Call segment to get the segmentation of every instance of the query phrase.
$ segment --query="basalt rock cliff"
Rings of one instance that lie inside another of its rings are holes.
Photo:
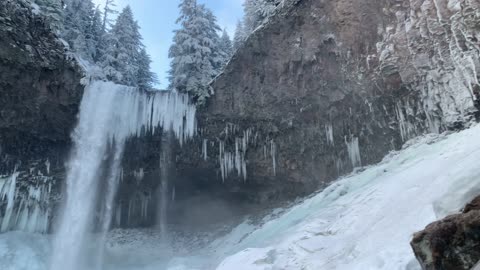
[[[180,172],[207,181],[224,181],[232,193],[259,202],[282,200],[310,193],[358,167],[379,162],[389,151],[397,149],[406,141],[423,133],[462,128],[475,118],[477,113],[477,97],[479,93],[480,7],[478,1],[442,0],[411,0],[407,1],[385,0],[332,1],[322,0],[287,1],[269,21],[253,33],[235,55],[224,72],[212,83],[215,93],[199,116],[200,137],[192,146],[184,147],[179,164]]]
[[[167,196],[176,200],[169,205],[172,218],[184,216],[186,220],[198,214],[196,207],[218,214],[219,220],[259,208],[253,205],[270,206],[269,202],[283,202],[315,191],[356,168],[378,162],[391,150],[399,149],[405,141],[424,133],[463,128],[476,118],[478,105],[480,60],[480,3],[475,0],[336,0],[285,0],[272,17],[252,33],[212,85],[215,94],[198,112],[198,137],[182,146],[155,135],[134,139],[128,142],[123,164],[125,180],[120,188],[119,202],[123,213],[131,212],[130,218],[118,222],[118,226],[143,226],[152,224],[161,176],[167,169],[171,179]],[[70,134],[74,126],[83,90],[81,82],[84,75],[74,59],[70,59],[63,44],[48,27],[40,15],[36,15],[23,1],[6,0],[0,3],[0,134],[2,181],[9,181],[8,175],[19,171],[18,184],[26,191],[17,200],[20,208],[22,198],[29,196],[28,185],[47,190],[51,180],[56,194],[60,193],[70,143]],[[52,211],[44,204],[57,197],[47,192],[49,198],[31,201],[45,211]],[[166,155],[176,162],[161,165]],[[5,213],[6,203],[2,201],[0,213]]]
[[[84,75],[74,60],[67,56],[65,46],[52,31],[43,17],[36,14],[31,6],[24,1],[0,1],[0,167],[0,190],[5,194],[11,181],[10,174],[16,175],[16,210],[34,215],[35,210],[41,216],[50,217],[51,202],[55,200],[54,193],[58,194],[64,175],[64,165],[70,146],[70,133],[76,123],[76,116],[84,87],[79,83]],[[21,229],[36,230],[41,227],[46,227],[42,224],[23,224]],[[7,201],[5,197],[0,199],[1,218],[5,216]],[[12,229],[5,225],[2,230]],[[45,223],[46,219],[38,222]]]

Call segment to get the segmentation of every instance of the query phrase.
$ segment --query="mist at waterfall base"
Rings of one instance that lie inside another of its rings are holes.
[[[67,171],[65,203],[61,211],[60,218],[55,229],[55,236],[50,264],[50,270],[58,270],[67,269],[71,270],[98,269],[104,268],[104,246],[115,210],[115,197],[122,172],[121,165],[125,142],[131,136],[138,136],[146,132],[154,132],[155,128],[171,129],[177,138],[182,142],[193,135],[195,130],[195,107],[189,104],[188,97],[174,93],[145,93],[136,89],[107,82],[94,82],[86,87],[80,108],[79,122],[72,136],[74,144]],[[90,234],[94,231],[99,231],[94,235]]]
[[[288,208],[275,210],[259,224],[246,221],[224,233],[182,233],[171,231],[166,239],[155,229],[115,230],[90,232],[92,206],[81,198],[82,205],[73,203],[69,208],[80,212],[68,213],[68,202],[57,234],[53,236],[18,232],[0,234],[0,270],[48,270],[53,269],[88,270],[93,269],[114,270],[198,270],[215,269],[220,270],[329,269],[387,269],[420,270],[409,245],[413,233],[422,229],[431,222],[457,211],[469,200],[479,193],[480,179],[480,125],[458,133],[424,136],[408,142],[403,150],[390,154],[380,163],[338,180],[322,191]],[[157,125],[172,124],[175,120],[187,118],[194,113],[184,102],[178,102],[178,97],[158,97],[156,101],[124,88],[105,83],[94,83],[87,88],[81,110],[79,124],[74,135],[76,143],[69,166],[69,177],[80,174],[95,186],[96,175],[76,171],[75,165],[96,169],[98,160],[82,160],[84,156],[104,156],[108,144],[115,145],[116,153],[121,153],[121,142],[127,137]],[[182,120],[182,125],[172,126],[177,138],[184,139],[192,134]],[[161,100],[175,114],[159,112],[153,116],[155,104]],[[103,130],[91,130],[91,117]],[[115,165],[113,161],[106,173],[115,176]],[[104,141],[105,145],[93,148],[89,143]],[[118,108],[128,108],[128,118]],[[198,207],[192,206],[199,217],[202,210]],[[103,210],[102,217],[109,217],[108,210]],[[135,102],[121,103],[127,97]],[[103,200],[101,205],[108,206],[110,202]],[[83,233],[79,235],[68,234],[73,231]],[[131,118],[138,121],[117,121]],[[99,117],[97,113],[106,113],[105,117]],[[213,214],[210,208],[204,215]],[[94,110],[83,115],[85,109]],[[114,181],[110,191],[115,191]],[[95,104],[100,108],[88,108]],[[81,164],[89,161],[96,164]],[[86,218],[81,222],[77,222],[79,218]]]

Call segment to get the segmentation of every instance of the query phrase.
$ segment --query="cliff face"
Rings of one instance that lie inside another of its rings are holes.
[[[68,144],[70,131],[76,122],[76,115],[83,90],[80,80],[83,75],[73,61],[66,58],[64,45],[60,42],[48,27],[42,17],[32,13],[32,8],[21,1],[2,1],[0,8],[0,88],[1,94],[0,99],[1,107],[0,124],[1,144],[5,153],[20,155],[26,151],[30,151],[44,155],[46,150],[45,146],[53,145]],[[35,138],[35,143],[24,149],[29,138]]]
[[[222,222],[233,214],[253,211],[249,203],[281,201],[310,193],[358,167],[378,162],[390,151],[398,148],[409,139],[421,134],[464,127],[477,113],[477,105],[480,43],[480,7],[478,1],[468,0],[337,0],[288,0],[269,22],[254,32],[231,60],[226,69],[213,83],[215,93],[198,115],[199,137],[181,147],[161,140],[159,134],[130,140],[125,151],[124,176],[119,197],[119,226],[151,225],[155,222],[162,175],[168,172],[170,181],[165,195],[176,200],[169,205],[170,217],[185,221],[201,212],[196,207],[218,214]],[[65,166],[70,145],[70,133],[75,124],[83,87],[80,83],[83,74],[73,61],[65,56],[65,48],[46,25],[42,17],[34,14],[31,7],[22,1],[7,0],[0,3],[0,155],[0,181],[3,188],[15,182],[9,175],[18,171],[17,188],[25,192],[15,200],[18,206],[24,200],[45,212],[43,216],[52,216],[50,202],[55,200],[64,178]],[[166,144],[170,146],[176,164],[162,164]],[[28,186],[40,189],[46,198],[32,200]],[[4,215],[6,204],[3,200],[0,214]]]
[[[232,192],[239,192],[259,201],[291,197],[308,193],[357,167],[378,162],[388,152],[398,148],[410,138],[428,132],[439,132],[462,127],[476,115],[476,98],[480,89],[478,81],[479,59],[479,29],[480,17],[478,1],[416,0],[405,1],[385,0],[334,1],[302,0],[290,2],[262,28],[256,30],[232,59],[225,71],[213,84],[215,94],[199,117],[202,135],[193,146],[184,151],[180,166],[194,175],[228,182]]]
[[[64,46],[48,27],[42,16],[36,15],[31,6],[23,1],[0,1],[0,160],[0,192],[5,195],[11,186],[18,190],[15,200],[16,209],[20,209],[22,214],[34,215],[37,210],[45,216],[50,216],[51,203],[55,190],[58,194],[60,186],[55,184],[64,178],[64,165],[70,146],[70,133],[76,122],[76,116],[83,91],[80,81],[83,75],[79,67],[71,59],[67,59]],[[45,227],[43,220],[30,224],[23,224],[24,229],[41,231]],[[0,203],[2,216],[6,216],[7,201],[2,199]],[[7,230],[7,226],[2,225],[2,231]],[[42,195],[37,199],[37,191]]]

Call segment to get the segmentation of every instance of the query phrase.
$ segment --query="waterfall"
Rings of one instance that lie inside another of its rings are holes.
[[[126,139],[133,136],[138,136],[145,132],[153,132],[158,128],[170,129],[181,142],[195,134],[195,107],[189,104],[187,96],[169,92],[146,93],[130,87],[122,86],[107,82],[96,81],[89,84],[86,88],[80,108],[78,125],[72,133],[73,147],[68,165],[66,184],[66,198],[59,221],[54,243],[53,256],[51,262],[51,270],[78,270],[100,268],[102,263],[103,241],[113,216],[114,201],[121,169],[121,160]],[[88,255],[87,244],[92,244],[92,240],[88,237],[92,231],[96,208],[100,202],[102,206],[100,227],[103,236],[95,237],[101,241],[95,245],[99,247],[100,251],[92,252],[93,259]],[[98,199],[101,185],[105,190],[101,194],[102,201]],[[108,167],[107,173],[103,174],[104,167]],[[105,162],[109,162],[108,166],[104,166]],[[107,181],[102,186],[101,181]],[[111,160],[107,161],[109,156]]]
[[[164,136],[162,143],[162,149],[161,149],[159,165],[160,169],[160,178],[161,182],[156,191],[157,201],[156,224],[160,231],[163,239],[167,238],[166,237],[167,231],[167,213],[169,201],[169,191],[171,183],[172,176],[173,160],[172,152],[173,142],[173,137],[171,131]]]

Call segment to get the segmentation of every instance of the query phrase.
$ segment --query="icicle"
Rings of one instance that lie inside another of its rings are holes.
[[[122,210],[121,205],[117,205],[116,209],[115,218],[116,223],[115,221],[115,223],[116,227],[120,227],[121,225],[121,220]]]
[[[413,114],[413,110],[408,102],[407,102],[405,106],[406,114],[405,116],[403,110],[404,107],[401,102],[397,102],[395,109],[396,111],[397,118],[399,123],[399,127],[402,140],[404,142],[413,137],[416,135],[415,129],[415,125],[409,122],[407,117],[409,114]]]
[[[127,218],[127,222],[126,220],[127,225],[130,225],[130,223],[132,212],[133,205],[132,204],[132,199],[130,199],[128,203],[128,209]]]
[[[49,160],[48,158],[45,162],[45,164],[47,175],[50,175],[50,165],[51,165]]]
[[[350,160],[353,167],[359,167],[362,165],[360,152],[359,145],[359,141],[357,137],[351,137],[353,138],[349,141],[348,142],[347,137],[345,137],[345,142],[347,146],[347,149]]]
[[[204,139],[202,145],[202,155],[204,160],[207,161],[208,159],[208,148],[207,146],[208,140]]]
[[[3,200],[7,199],[7,204],[4,217],[3,218],[0,230],[2,232],[9,230],[10,225],[12,216],[14,209],[15,200],[16,194],[16,181],[19,174],[18,172],[14,172],[7,180],[4,180],[0,194],[0,198]]]
[[[276,175],[276,166],[277,168],[276,159],[276,145],[273,139],[270,142],[270,150],[272,161],[272,166],[274,174],[275,177]]]
[[[333,127],[331,124],[327,124],[329,125],[325,125],[325,129],[327,141],[330,145],[334,146],[336,144],[334,144]]]
[[[140,183],[144,178],[145,172],[144,174],[144,170],[145,169],[141,168],[137,171],[136,169],[134,172],[134,177],[136,181],[137,185],[141,184]]]
[[[219,143],[219,161],[222,180],[225,181],[228,176],[233,172],[236,172],[239,177],[243,176],[245,182],[247,177],[246,166],[246,162],[245,157],[246,151],[242,150],[243,146],[243,139],[237,138],[236,137],[234,147],[234,153],[229,152],[225,150],[225,143],[221,141]]]
[[[225,181],[225,173],[224,162],[225,164],[224,157],[223,143],[221,140],[219,143],[219,161],[221,173],[222,181]]]

